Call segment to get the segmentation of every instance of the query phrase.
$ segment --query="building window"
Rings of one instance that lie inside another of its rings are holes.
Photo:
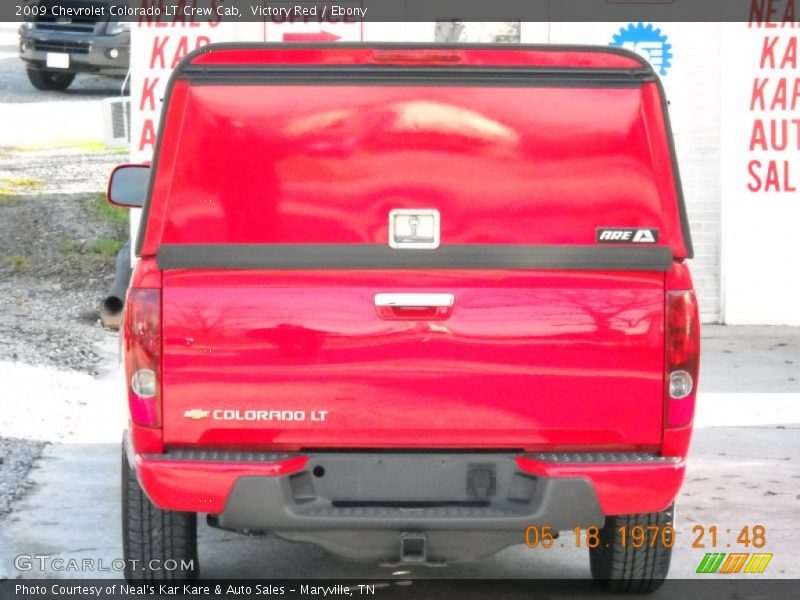
[[[435,41],[442,43],[520,43],[520,21],[506,22],[494,22],[486,23],[464,22],[453,20],[451,21],[440,21],[436,23],[435,34]]]

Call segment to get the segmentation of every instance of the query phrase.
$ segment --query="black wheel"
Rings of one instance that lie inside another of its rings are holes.
[[[606,517],[606,524],[601,528],[597,547],[590,549],[590,564],[593,578],[608,591],[619,592],[645,593],[654,591],[662,585],[668,573],[671,556],[671,547],[674,540],[674,531],[668,530],[667,535],[661,537],[665,527],[673,525],[673,507],[657,513]],[[642,526],[646,536],[644,545],[638,549],[632,545],[632,529],[637,526]],[[647,527],[658,527],[658,535],[654,544],[650,545],[653,530]],[[624,528],[625,542],[624,546],[620,528]]]
[[[195,513],[176,512],[159,509],[149,500],[139,484],[135,473],[128,463],[124,446],[122,452],[122,519],[123,553],[125,561],[125,578],[130,581],[174,581],[194,579],[198,573],[197,540],[197,519]]]
[[[75,79],[76,73],[54,71],[50,71],[38,68],[29,67],[27,70],[27,75],[32,85],[39,90],[51,90],[62,91],[67,89]]]

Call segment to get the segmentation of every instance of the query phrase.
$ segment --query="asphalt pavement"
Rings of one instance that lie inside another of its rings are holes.
[[[24,64],[18,56],[18,23],[1,22],[0,27],[0,124],[0,147],[30,147],[62,145],[73,145],[102,142],[104,138],[104,126],[102,104],[104,98],[119,96],[123,79],[93,75],[78,75],[74,83],[65,92],[36,90],[28,81]]]

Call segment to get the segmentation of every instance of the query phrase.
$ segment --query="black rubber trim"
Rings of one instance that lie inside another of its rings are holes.
[[[513,269],[669,271],[673,261],[671,248],[664,246],[634,248],[626,247],[516,245],[447,245],[434,250],[393,249],[385,245],[371,244],[164,244],[159,247],[157,257],[158,267],[163,270],[182,269],[229,269],[296,270],[341,269],[353,270],[374,269]]]
[[[242,462],[273,463],[288,460],[302,455],[294,453],[266,452],[234,451],[199,449],[168,449],[162,454],[146,454],[145,458],[152,460],[175,460],[191,462]]]
[[[403,67],[391,65],[324,66],[316,65],[285,66],[279,65],[189,65],[182,70],[182,75],[193,84],[206,85],[264,85],[403,86],[407,85],[436,87],[461,85],[476,86],[509,87],[639,87],[642,83],[655,80],[655,75],[649,70],[591,69],[518,68],[500,67],[462,67],[450,66],[428,67]]]
[[[646,452],[544,452],[526,454],[525,457],[542,462],[562,464],[576,464],[590,466],[594,464],[670,464],[680,463],[682,459],[678,457],[668,457]]]
[[[673,132],[665,89],[660,78],[656,78],[655,80],[659,93],[668,141],[668,148],[670,155],[677,198],[683,238],[687,259],[694,259],[694,252],[693,243],[680,173],[678,164]]]
[[[194,59],[204,54],[220,50],[251,50],[274,49],[283,51],[306,50],[321,50],[334,49],[339,50],[358,49],[391,50],[399,51],[408,50],[493,50],[554,53],[571,52],[590,54],[603,54],[623,56],[636,62],[641,69],[654,72],[650,63],[638,54],[625,48],[606,46],[593,46],[574,44],[507,44],[485,43],[442,43],[410,42],[358,42],[304,43],[266,42],[262,43],[250,42],[224,42],[202,46],[189,53],[176,67],[176,72],[184,70],[193,65]],[[623,67],[618,71],[625,71],[630,69]]]

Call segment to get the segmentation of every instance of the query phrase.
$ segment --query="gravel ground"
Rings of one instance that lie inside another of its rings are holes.
[[[97,206],[97,195],[104,190],[112,165],[126,161],[126,155],[97,151],[103,141],[102,98],[119,95],[121,80],[81,74],[66,92],[45,92],[34,89],[27,79],[24,65],[17,55],[17,24],[0,22],[0,230],[0,380],[5,381],[0,414],[0,516],[10,511],[11,503],[28,489],[28,472],[47,442],[61,443],[79,433],[81,424],[103,427],[95,418],[105,415],[104,404],[113,392],[95,378],[99,370],[107,377],[117,343],[116,334],[103,330],[98,321],[100,303],[113,277],[113,260],[107,257],[125,231]],[[73,148],[51,149],[57,144]]]
[[[33,463],[40,455],[44,446],[44,442],[38,442],[25,439],[0,437],[0,515],[11,512],[11,503],[17,498],[23,495],[29,486],[27,477]]]
[[[125,161],[125,157],[115,153],[93,152],[70,148],[30,151],[0,148],[0,344],[0,366],[20,363],[52,367],[48,370],[31,372],[29,381],[4,383],[5,390],[14,389],[13,398],[24,399],[28,407],[40,400],[42,394],[54,395],[64,391],[64,380],[56,371],[76,371],[95,376],[110,360],[106,348],[115,346],[117,334],[103,330],[99,323],[99,305],[114,275],[113,249],[125,235],[125,228],[110,217],[98,197],[114,164]],[[10,512],[12,502],[28,489],[28,473],[47,441],[59,441],[58,435],[40,436],[40,429],[23,427],[18,421],[29,412],[4,400],[4,408],[11,412],[3,417],[0,429],[0,515]],[[69,424],[68,414],[57,425]],[[39,389],[35,397],[30,397],[32,389]],[[47,386],[35,387],[46,380]],[[64,404],[68,412],[75,409]]]
[[[124,160],[124,156],[106,152],[87,152],[74,149],[61,149],[38,151],[0,150],[4,157],[0,169],[0,306],[6,307],[0,314],[0,359],[55,366],[96,374],[99,358],[93,346],[109,334],[98,325],[99,304],[113,277],[115,248],[124,236],[124,228],[105,217],[99,196],[112,166]]]

